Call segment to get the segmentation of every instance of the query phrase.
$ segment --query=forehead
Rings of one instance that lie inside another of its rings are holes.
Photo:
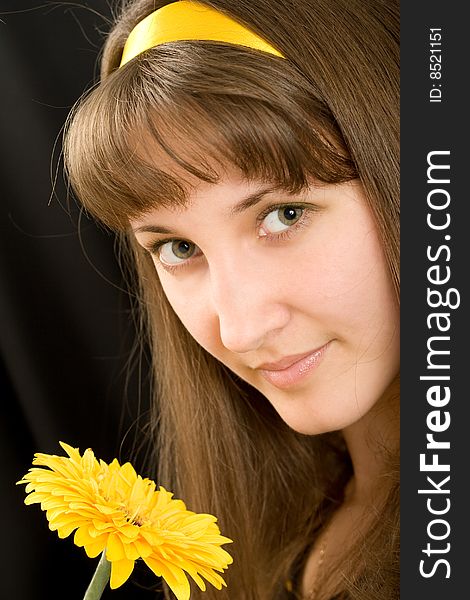
[[[222,215],[226,218],[232,218],[248,209],[264,199],[277,192],[282,191],[284,198],[289,192],[281,185],[260,180],[248,181],[240,172],[232,171],[232,173],[225,173],[217,183],[210,183],[198,181],[186,189],[185,204],[164,205],[157,204],[141,215],[129,221],[134,230],[160,216],[178,217],[200,212],[204,218],[210,220],[211,216]]]
[[[312,178],[308,175],[300,182],[292,178],[282,178],[255,172],[247,173],[237,166],[223,159],[218,160],[210,155],[206,155],[185,143],[172,142],[172,152],[165,151],[147,130],[133,140],[134,153],[152,169],[159,172],[161,181],[172,180],[178,183],[178,194],[171,194],[172,190],[163,186],[155,193],[153,203],[150,199],[145,211],[129,218],[130,223],[143,220],[150,214],[169,211],[177,214],[193,206],[214,201],[221,205],[229,205],[244,198],[248,201],[257,199],[251,197],[263,193],[263,195],[281,190],[286,194],[299,192],[308,187]],[[193,172],[191,168],[195,163],[201,170]],[[201,177],[201,171],[206,177]]]
[[[177,210],[181,208],[185,208],[202,198],[209,197],[215,193],[221,194],[248,185],[258,186],[262,183],[259,177],[247,176],[236,166],[223,159],[217,159],[213,155],[205,153],[203,148],[199,147],[196,139],[179,139],[176,135],[171,141],[171,147],[163,140],[157,141],[151,131],[143,130],[131,140],[131,153],[146,164],[152,170],[158,173],[163,184],[160,193],[156,194],[154,203],[150,202],[149,211],[160,207]],[[171,188],[165,186],[164,180],[177,182],[178,188],[178,195],[171,194]]]

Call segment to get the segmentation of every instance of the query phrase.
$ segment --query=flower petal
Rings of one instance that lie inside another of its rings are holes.
[[[106,539],[101,539],[103,540],[96,541],[90,544],[85,544],[84,547],[86,553],[88,557],[93,558],[97,557],[98,555],[102,553],[104,549],[106,544]]]
[[[124,544],[124,550],[126,558],[130,560],[135,560],[141,557],[141,555],[134,543],[135,542],[129,542]]]
[[[179,600],[189,600],[190,596],[190,586],[186,575],[183,570],[169,563],[164,564],[163,577],[177,598]]]
[[[143,558],[151,555],[153,551],[152,547],[151,546],[146,540],[142,538],[137,538],[133,543],[134,547],[138,550],[139,556]]]
[[[90,535],[87,526],[82,526],[75,531],[74,538],[74,544],[80,547],[87,545],[92,545],[97,543],[97,538]]]
[[[177,598],[179,600],[189,600],[190,594],[190,588],[188,580],[182,569],[172,566],[171,563],[161,561],[152,556],[143,559],[144,561],[155,574],[164,578],[166,582]]]
[[[108,536],[106,555],[107,560],[111,562],[116,561],[120,561],[126,558],[125,553],[124,546],[120,536],[118,533],[113,533]]]
[[[111,589],[115,589],[121,586],[130,576],[134,568],[134,561],[123,559],[122,560],[112,561],[111,564],[111,570],[110,585]]]

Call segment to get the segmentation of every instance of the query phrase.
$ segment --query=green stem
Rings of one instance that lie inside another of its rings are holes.
[[[85,593],[83,600],[100,600],[104,590],[110,578],[111,567],[111,563],[106,560],[106,550],[104,550],[91,581]]]

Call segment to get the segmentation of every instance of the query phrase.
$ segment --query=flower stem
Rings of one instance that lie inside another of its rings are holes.
[[[83,600],[100,600],[104,590],[110,578],[111,564],[106,558],[106,550],[104,550],[91,581],[85,593]]]

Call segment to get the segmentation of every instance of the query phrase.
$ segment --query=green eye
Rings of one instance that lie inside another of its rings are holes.
[[[276,233],[284,231],[297,222],[302,216],[304,209],[302,208],[287,205],[276,209],[270,212],[264,219],[260,227],[267,233]]]
[[[197,249],[196,245],[185,240],[172,240],[162,245],[159,250],[159,257],[162,263],[169,265],[174,265],[179,264],[192,257],[195,253]]]

